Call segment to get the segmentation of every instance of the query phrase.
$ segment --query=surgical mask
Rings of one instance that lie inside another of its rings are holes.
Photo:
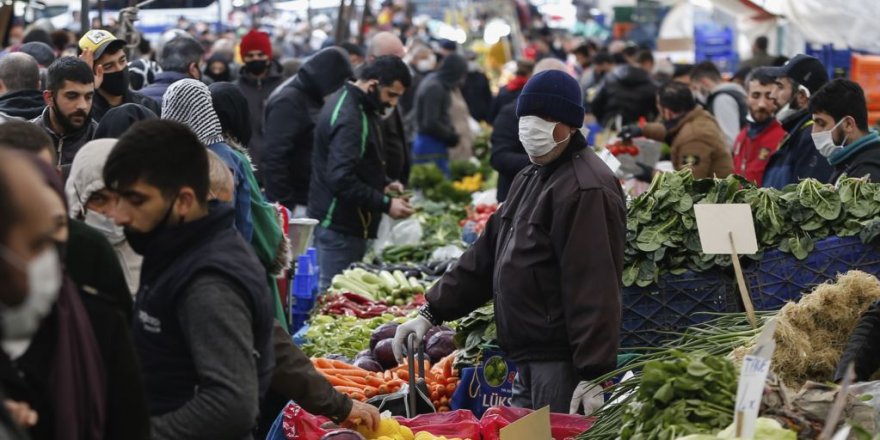
[[[4,307],[0,308],[4,340],[11,340],[30,339],[37,331],[42,321],[50,312],[57,298],[63,281],[60,260],[56,247],[51,246],[30,261],[26,263],[4,247],[0,246],[0,256],[10,264],[27,275],[28,287],[28,294],[23,303],[15,307]]]
[[[798,108],[793,108],[792,103],[796,102],[797,97],[795,92],[790,99],[784,106],[780,108],[776,115],[776,119],[781,123],[785,122],[788,118],[797,113],[802,109]],[[810,96],[810,91],[804,86],[800,84],[798,90],[804,92],[807,98],[811,97]]]
[[[436,59],[433,57],[429,57],[431,58],[422,59],[417,62],[415,67],[418,71],[423,73],[433,71],[436,66]]]
[[[519,138],[530,158],[544,156],[559,144],[566,141],[568,137],[560,142],[556,142],[553,136],[554,129],[558,123],[554,122],[550,122],[536,116],[522,116],[519,121]]]
[[[844,137],[844,138],[840,145],[834,143],[833,138],[833,131],[846,119],[843,118],[829,130],[811,133],[811,136],[817,150],[823,157],[827,158],[840,149],[844,148],[848,137]]]
[[[129,72],[127,67],[121,71],[110,73],[105,73],[100,88],[112,96],[123,96],[129,87]]]
[[[88,225],[102,233],[108,240],[112,244],[118,244],[125,240],[125,234],[122,226],[117,225],[113,219],[92,210],[86,210],[84,222]]]

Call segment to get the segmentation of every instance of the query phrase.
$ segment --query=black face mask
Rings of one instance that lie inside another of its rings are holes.
[[[260,75],[264,73],[268,70],[269,66],[269,60],[255,60],[253,61],[249,61],[245,63],[247,71],[255,75]]]
[[[124,234],[129,245],[137,254],[144,255],[149,248],[150,245],[161,232],[168,228],[168,221],[173,210],[175,199],[168,208],[161,221],[151,231],[143,232],[135,231],[127,227],[124,228]]]
[[[103,81],[100,87],[101,89],[112,96],[123,96],[129,87],[129,72],[127,67],[124,70],[116,72],[104,74]]]

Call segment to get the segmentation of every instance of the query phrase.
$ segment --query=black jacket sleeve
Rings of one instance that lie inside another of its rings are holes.
[[[276,364],[271,383],[271,390],[299,403],[302,407],[311,413],[328,417],[336,423],[340,423],[347,418],[352,408],[352,402],[350,398],[336,391],[333,387],[314,367],[309,359],[292,341],[291,337],[284,330],[279,323],[275,321],[273,329],[273,342],[276,359]]]
[[[298,107],[293,97],[282,95],[266,106],[265,115],[265,134],[263,140],[262,164],[260,164],[267,196],[270,200],[277,201],[289,209],[293,209],[296,203],[293,199],[294,188],[291,183],[291,161],[297,149],[312,147],[300,143],[313,139],[305,134],[314,128],[307,109]],[[309,163],[302,166],[310,166]]]
[[[426,296],[431,313],[437,320],[450,321],[461,318],[489,301],[493,296],[493,278],[495,258],[495,253],[500,216],[496,212],[487,223],[484,232],[478,239],[460,258],[453,268],[441,277],[439,281],[429,290]]]
[[[327,164],[325,169],[327,183],[332,193],[350,205],[361,206],[373,211],[387,212],[390,205],[390,199],[381,192],[365,183],[357,177],[356,171],[362,158],[362,150],[366,148],[370,137],[369,132],[376,124],[370,124],[365,114],[355,106],[341,106],[339,119],[330,129]]]
[[[880,368],[880,301],[873,304],[862,316],[849,340],[838,364],[835,376],[836,381],[842,380],[849,363],[853,362],[855,366],[855,381],[859,382],[870,380],[871,376]]]
[[[494,126],[491,136],[491,149],[490,164],[498,172],[511,180],[525,167],[530,164],[530,160],[518,136],[518,120],[515,114],[515,104],[509,104],[502,108],[494,122]]]
[[[422,83],[421,89],[416,99],[416,112],[418,132],[438,139],[448,146],[453,146],[458,143],[459,137],[451,123],[448,114],[451,103],[451,92],[438,81],[428,81]]]

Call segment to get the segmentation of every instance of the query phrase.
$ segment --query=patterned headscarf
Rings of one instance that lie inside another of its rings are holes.
[[[218,116],[213,107],[212,98],[208,86],[201,82],[193,79],[184,79],[174,83],[168,88],[163,97],[162,118],[179,122],[189,127],[202,143],[207,146],[218,143],[223,142],[222,129]]]

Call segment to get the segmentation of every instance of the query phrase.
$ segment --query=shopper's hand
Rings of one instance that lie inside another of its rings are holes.
[[[367,403],[354,400],[352,400],[353,405],[350,413],[343,425],[353,426],[362,425],[366,426],[369,430],[374,432],[378,429],[380,421],[380,413],[376,407]]]
[[[401,194],[405,192],[405,188],[403,184],[402,183],[398,181],[394,181],[385,187],[385,192],[386,194],[391,193]]]
[[[642,136],[643,132],[641,128],[637,125],[628,125],[623,127],[618,135],[621,139],[625,140],[629,140],[633,138]]]
[[[413,208],[408,201],[404,198],[394,198],[391,200],[391,204],[389,208],[388,215],[392,218],[396,220],[410,217],[414,213]]]
[[[101,88],[100,87],[103,82],[104,70],[102,65],[95,66],[94,53],[91,49],[87,49],[78,57],[87,64],[94,73],[94,83],[95,89]]]
[[[581,381],[576,388],[572,396],[570,407],[570,414],[577,414],[580,406],[583,405],[585,416],[589,416],[603,405],[604,401],[604,389],[600,386],[588,381]]]
[[[4,404],[12,419],[17,425],[23,428],[30,428],[36,425],[38,421],[38,415],[35,411],[31,409],[27,403],[10,400],[4,400]]]
[[[398,363],[402,363],[408,338],[410,334],[415,334],[417,341],[421,342],[429,329],[433,327],[430,321],[421,315],[399,326],[396,331],[392,346],[394,355]]]

